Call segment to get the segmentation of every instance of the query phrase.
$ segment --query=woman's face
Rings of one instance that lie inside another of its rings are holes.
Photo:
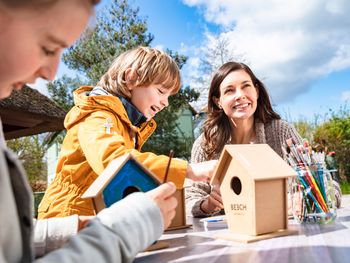
[[[39,11],[26,8],[9,9],[5,7],[0,6],[0,32],[1,36],[0,41],[0,99],[9,96],[13,89],[21,89],[25,83],[32,83],[39,77],[49,80],[53,79],[56,73],[62,50],[66,47],[70,46],[78,37],[85,27],[92,10],[91,5],[88,1],[76,0],[58,0],[50,7]]]
[[[248,73],[243,70],[239,70],[229,73],[220,84],[220,99],[214,99],[216,104],[223,109],[226,115],[236,123],[240,122],[242,120],[246,120],[254,117],[254,112],[256,111],[257,105],[258,93],[257,89],[253,84],[251,78]]]

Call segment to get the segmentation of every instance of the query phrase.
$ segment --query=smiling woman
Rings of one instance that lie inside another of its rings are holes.
[[[209,160],[220,154],[225,144],[229,142],[238,144],[254,142],[257,136],[255,123],[269,123],[275,120],[280,120],[280,116],[273,110],[268,93],[263,83],[257,78],[249,67],[243,63],[229,62],[220,67],[213,77],[210,87],[208,97],[208,118],[204,126],[204,136],[206,143],[203,150]],[[281,150],[275,147],[277,152],[281,154]]]
[[[226,144],[237,144],[264,143],[269,144],[282,158],[282,145],[288,138],[292,138],[297,142],[301,143],[301,138],[293,126],[280,119],[280,117],[272,108],[269,96],[262,82],[257,78],[249,67],[243,63],[233,62],[228,62],[221,66],[215,73],[211,82],[208,99],[208,117],[203,128],[203,134],[200,135],[193,145],[191,160],[193,163],[218,159],[223,149]],[[204,183],[196,182],[191,187],[186,189],[186,201],[187,209],[195,216],[206,216],[218,214],[222,212],[222,202],[218,187],[212,187],[208,184]]]

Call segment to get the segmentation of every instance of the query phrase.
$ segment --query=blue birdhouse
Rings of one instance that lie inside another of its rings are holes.
[[[149,170],[140,163],[134,156],[130,153],[113,160],[103,172],[91,185],[82,196],[82,198],[92,198],[95,211],[97,213],[105,207],[109,207],[114,203],[122,199],[131,193],[141,191],[146,192],[155,188],[161,184],[157,177]]]

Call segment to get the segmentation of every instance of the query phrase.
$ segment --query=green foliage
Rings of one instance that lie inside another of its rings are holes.
[[[177,52],[174,53],[174,52],[168,49],[166,49],[166,52],[172,57],[179,67],[181,69],[186,62],[187,61],[187,57],[183,55],[182,55]],[[190,89],[188,86],[187,89]]]
[[[342,182],[340,183],[341,191],[343,195],[350,194],[350,183],[348,182]]]
[[[83,84],[84,82],[78,77],[72,78],[65,75],[59,79],[49,83],[47,84],[48,91],[52,99],[61,107],[67,110],[68,110],[73,107],[74,104],[73,99],[73,91]]]
[[[44,161],[45,149],[41,144],[38,135],[24,137],[7,141],[7,146],[14,151],[22,162],[23,166],[27,173],[28,179],[32,185],[35,181],[42,180],[46,180],[47,175],[46,162]]]
[[[336,153],[335,157],[338,164],[339,173],[341,178],[345,178],[350,182],[350,114],[349,110],[345,106],[337,112],[331,111],[331,118],[327,121],[317,127],[314,134],[314,141],[320,143],[325,142],[327,147],[329,151],[335,151]]]
[[[307,138],[312,145],[320,144],[326,147],[328,152],[333,151],[336,153],[334,163],[336,163],[340,179],[343,182],[350,181],[350,112],[346,105],[343,106],[336,112],[330,109],[328,113],[323,116],[315,115],[313,120],[309,121],[302,119],[294,123],[293,124],[302,138]]]

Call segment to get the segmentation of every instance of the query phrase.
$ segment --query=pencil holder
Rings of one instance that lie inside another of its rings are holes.
[[[309,166],[300,166],[294,167],[298,175],[297,177],[289,179],[289,201],[294,219],[301,223],[310,223],[327,224],[333,222],[337,215],[336,206],[335,191],[331,175],[328,170],[321,166],[321,163]]]

